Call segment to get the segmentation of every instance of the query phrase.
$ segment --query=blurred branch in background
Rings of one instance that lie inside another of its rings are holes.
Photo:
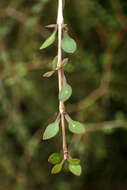
[[[79,117],[82,121],[82,117],[81,116],[83,112],[80,111],[82,111],[88,108],[88,107],[93,105],[97,100],[106,96],[107,96],[110,89],[110,81],[112,76],[112,72],[111,67],[112,69],[112,63],[115,50],[116,50],[124,39],[125,36],[120,32],[114,33],[110,32],[112,33],[110,34],[107,33],[107,36],[104,37],[109,41],[106,41],[107,45],[103,54],[101,64],[102,62],[103,68],[102,77],[100,83],[100,87],[97,89],[93,90],[93,92],[82,100],[78,102],[78,105],[72,105],[69,107],[69,111],[71,112],[76,111],[76,112],[80,112],[79,115],[80,115]],[[99,30],[98,33],[100,34]],[[106,31],[105,32],[106,34]]]
[[[123,29],[126,31],[127,31],[127,15],[123,12],[120,0],[116,0],[115,2],[112,0],[110,0],[114,13],[122,28]]]
[[[7,7],[9,8],[1,9],[0,10],[0,18],[10,17],[11,18],[20,22],[24,25],[29,19],[29,15],[28,17],[24,12],[19,11],[12,7]],[[34,31],[40,34],[45,38],[49,35],[49,32],[42,27],[41,26],[40,24],[36,23],[36,28],[35,26]]]
[[[91,132],[95,132],[99,131],[109,135],[113,133],[115,130],[116,129],[123,129],[127,130],[127,121],[121,120],[116,120],[112,121],[108,121],[97,123],[88,123],[84,124],[85,130],[85,134],[88,132],[88,133]],[[78,144],[82,138],[85,138],[85,135],[81,135],[78,136],[78,137],[75,135],[73,135],[73,138],[69,146],[69,152],[71,153],[73,151],[74,147],[78,145]]]

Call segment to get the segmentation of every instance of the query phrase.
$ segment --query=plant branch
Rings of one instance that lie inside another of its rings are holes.
[[[59,92],[59,94],[61,90],[63,85],[63,77],[62,60],[62,47],[61,49],[62,43],[62,33],[63,17],[63,13],[62,0],[59,0],[58,9],[57,26],[58,24],[58,60],[57,67],[61,69],[58,70],[58,78]],[[61,120],[62,134],[63,146],[64,160],[67,160],[68,154],[66,141],[65,124],[65,117],[64,119],[65,107],[64,102],[60,101],[59,102],[59,109]]]

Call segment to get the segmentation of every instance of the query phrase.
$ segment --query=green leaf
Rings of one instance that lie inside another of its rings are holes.
[[[66,83],[65,86],[64,84],[59,94],[59,100],[65,102],[66,101],[71,97],[72,93],[72,89],[70,85]]]
[[[43,140],[46,140],[51,138],[55,136],[56,136],[56,135],[59,131],[59,120],[57,120],[53,123],[49,124],[44,132],[43,136]]]
[[[73,121],[69,123],[69,130],[74,133],[81,134],[85,132],[85,130],[83,124],[80,124],[82,123],[75,121]]]
[[[61,169],[62,171],[63,162],[63,160],[61,163],[57,164],[52,168],[51,172],[52,174],[56,174],[60,173]]]
[[[53,59],[52,64],[52,68],[54,71],[57,67],[57,62],[58,56],[57,56]]]
[[[80,161],[79,159],[75,158],[71,158],[69,161],[70,164],[73,165],[79,165]]]
[[[68,122],[69,126],[68,126],[70,131],[73,133],[79,134],[83,134],[85,132],[85,128],[84,128],[83,124],[77,121],[72,120],[69,116],[70,115],[65,115],[65,117]]]
[[[60,163],[62,159],[62,155],[59,153],[55,153],[51,154],[48,160],[48,162],[52,164],[56,164]]]
[[[67,32],[64,32],[62,42],[62,48],[65,52],[69,53],[73,53],[76,51],[77,45],[76,47],[76,42],[69,36]]]
[[[74,175],[79,176],[81,175],[82,171],[81,166],[79,165],[75,165],[69,164],[69,169]]]
[[[45,41],[41,46],[40,49],[41,50],[45,48],[46,48],[52,44],[53,44],[54,40],[55,42],[56,31],[57,30],[55,30],[50,37],[46,40]]]

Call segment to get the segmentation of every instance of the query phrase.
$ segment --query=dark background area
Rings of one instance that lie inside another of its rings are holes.
[[[61,134],[49,141],[43,142],[42,137],[43,132],[47,124],[53,121],[58,111],[58,97],[57,74],[48,80],[42,77],[43,73],[50,70],[52,59],[57,55],[57,42],[46,50],[40,51],[39,48],[43,41],[51,34],[52,30],[44,28],[45,25],[56,23],[57,11],[57,0],[0,0],[0,190],[47,190],[51,189],[58,190],[115,190],[127,190],[127,130],[126,119],[127,111],[127,2],[123,0],[66,0],[66,5],[64,11],[65,24],[67,22],[69,29],[69,34],[74,38],[77,43],[77,50],[75,54],[69,56],[69,62],[65,69],[67,78],[73,89],[73,94],[70,100],[66,104],[66,109],[73,119],[83,122],[88,130],[85,135],[79,137],[74,137],[67,129],[67,142],[72,155],[80,157],[83,170],[81,177],[75,177],[65,169],[61,174],[54,176],[50,175],[51,166],[47,161],[49,154],[62,150],[62,145]]]

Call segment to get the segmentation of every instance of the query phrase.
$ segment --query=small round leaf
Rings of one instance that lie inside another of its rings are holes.
[[[62,48],[65,52],[69,53],[73,53],[76,51],[77,45],[76,47],[76,42],[69,36],[67,32],[64,32],[62,42]]]
[[[80,134],[84,133],[85,132],[85,128],[84,128],[83,124],[79,123],[81,122],[71,120],[70,122],[69,120],[69,126],[68,126],[70,131],[73,133]]]
[[[81,175],[82,171],[81,166],[79,165],[75,165],[69,164],[69,169],[74,175],[79,176]]]
[[[61,162],[62,161],[62,157],[60,153],[54,153],[50,155],[49,160],[48,158],[49,163],[53,164],[57,164]]]
[[[66,101],[71,97],[72,93],[72,89],[70,85],[66,83],[65,86],[64,84],[59,94],[59,100],[65,102]]]
[[[45,130],[43,136],[43,140],[46,140],[51,138],[55,136],[56,136],[56,135],[59,131],[59,123],[57,120],[56,122],[49,124]]]

